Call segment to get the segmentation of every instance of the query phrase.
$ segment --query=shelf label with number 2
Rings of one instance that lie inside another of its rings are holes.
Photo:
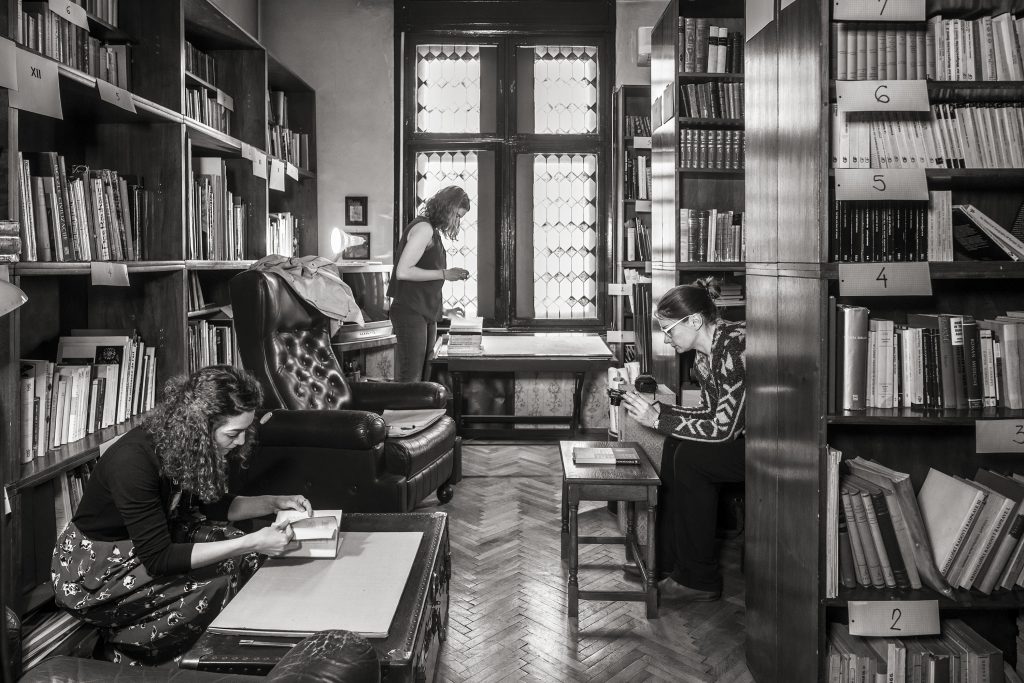
[[[851,601],[847,603],[849,611],[849,630],[851,635],[874,637],[900,637],[930,635],[940,634],[938,600],[883,601]]]

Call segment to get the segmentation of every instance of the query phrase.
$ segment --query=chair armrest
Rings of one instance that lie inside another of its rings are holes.
[[[377,412],[387,409],[406,409],[445,408],[449,398],[449,391],[444,385],[434,382],[353,382],[349,384],[353,399],[352,407]]]
[[[347,450],[368,450],[384,442],[388,431],[383,419],[377,414],[363,410],[276,410],[262,416],[258,431],[258,443],[264,447],[304,447],[343,448]]]
[[[331,630],[316,633],[299,642],[275,665],[264,680],[271,683],[302,680],[329,683],[377,683],[380,679],[380,665],[374,648],[366,639],[355,633],[342,630]]]

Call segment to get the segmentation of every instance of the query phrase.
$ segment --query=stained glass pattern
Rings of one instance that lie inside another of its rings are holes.
[[[595,46],[536,46],[534,50],[534,102],[535,132],[539,134],[579,134],[596,133],[598,124],[597,108],[598,100],[598,52]]]
[[[448,266],[466,268],[470,273],[469,280],[446,282],[442,290],[444,310],[467,316],[477,316],[478,282],[477,262],[478,248],[478,186],[479,178],[478,155],[474,151],[457,152],[433,152],[417,154],[415,175],[417,208],[442,188],[452,185],[458,185],[466,191],[471,201],[471,209],[461,220],[461,230],[458,239],[454,241],[445,240]]]
[[[534,156],[533,198],[534,317],[538,319],[573,319],[596,318],[597,270],[597,156],[592,154],[539,154]]]
[[[481,71],[480,66],[480,45],[469,45],[422,44],[417,46],[416,61],[416,128],[418,132],[435,133],[481,133],[480,112]]]

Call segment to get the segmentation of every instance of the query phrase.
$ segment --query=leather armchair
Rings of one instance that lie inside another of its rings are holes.
[[[230,286],[238,348],[243,366],[258,378],[265,391],[264,406],[273,411],[264,416],[258,430],[258,445],[245,469],[239,471],[241,492],[250,495],[301,491],[317,507],[363,512],[406,512],[435,490],[442,505],[450,500],[461,473],[461,441],[456,435],[454,422],[447,416],[413,436],[389,439],[380,412],[386,409],[446,408],[449,396],[445,386],[431,382],[398,383],[346,382],[330,343],[329,319],[297,296],[281,277],[273,273],[249,270],[233,277]]]

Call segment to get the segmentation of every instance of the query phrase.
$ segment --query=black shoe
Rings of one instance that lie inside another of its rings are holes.
[[[662,601],[676,601],[683,602],[687,601],[694,602],[710,602],[719,600],[721,597],[721,590],[714,591],[695,589],[680,584],[670,577],[668,577],[658,583],[659,596]]]

